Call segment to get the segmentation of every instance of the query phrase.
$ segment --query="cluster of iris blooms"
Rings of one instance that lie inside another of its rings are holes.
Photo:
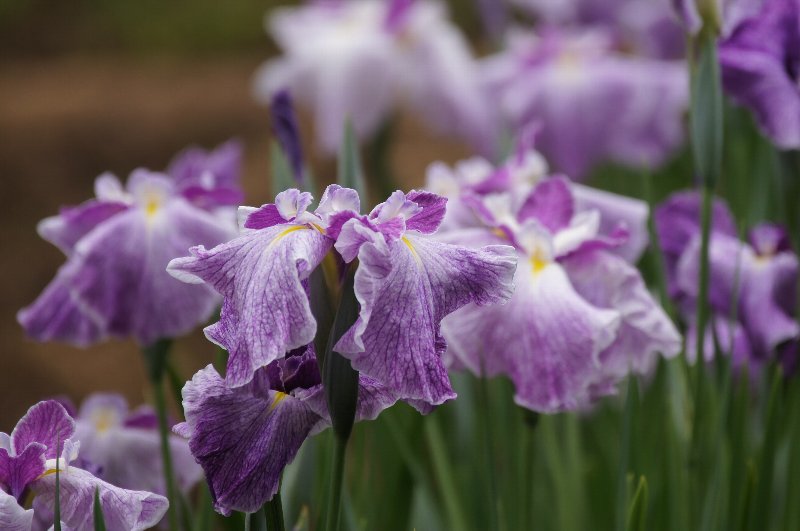
[[[19,322],[34,339],[88,345],[110,338],[134,338],[143,348],[156,395],[156,407],[132,411],[118,395],[92,395],[78,410],[63,398],[33,405],[11,434],[0,437],[0,523],[4,529],[95,529],[101,519],[109,529],[147,529],[167,516],[171,529],[179,528],[178,502],[203,478],[219,514],[266,512],[278,530],[283,527],[279,492],[282,474],[309,436],[333,427],[335,444],[327,529],[338,528],[345,452],[354,421],[373,419],[400,400],[424,415],[456,397],[449,371],[468,371],[480,377],[507,376],[518,405],[535,413],[588,412],[630,375],[650,377],[662,357],[713,360],[719,352],[751,374],[778,363],[787,375],[796,370],[800,332],[795,313],[798,261],[785,228],[774,224],[754,225],[745,241],[725,203],[710,196],[715,176],[698,156],[695,170],[703,190],[674,193],[654,210],[654,227],[668,294],[686,330],[686,342],[635,266],[649,245],[648,203],[575,183],[600,160],[658,165],[683,141],[682,115],[692,96],[692,147],[712,149],[714,130],[693,106],[701,95],[720,89],[704,75],[721,67],[721,80],[732,99],[752,109],[760,128],[780,149],[800,148],[800,8],[797,1],[731,2],[709,14],[690,1],[676,4],[697,51],[691,94],[680,40],[684,35],[668,7],[621,0],[594,9],[581,0],[559,4],[518,0],[541,22],[535,31],[510,29],[505,50],[478,62],[439,4],[398,0],[390,2],[326,1],[274,12],[269,24],[285,55],[266,64],[258,74],[256,92],[271,102],[278,145],[275,181],[287,188],[261,208],[244,207],[239,184],[241,146],[231,141],[209,152],[194,147],[177,156],[163,173],[136,169],[124,183],[109,173],[97,178],[94,198],[39,223],[39,234],[62,250],[68,259],[38,299],[18,314]],[[440,131],[465,137],[482,155],[452,165],[430,164],[422,190],[395,191],[371,210],[357,161],[356,139],[366,140],[385,125],[400,104],[416,110]],[[207,338],[225,351],[225,364],[199,370],[182,388],[182,422],[169,427],[162,387],[170,341],[209,321],[218,312],[218,321],[204,329]],[[319,148],[328,152],[341,144],[340,176],[315,202],[288,93],[313,109]],[[485,19],[503,22],[507,14],[486,3]],[[518,140],[502,157],[504,131]]]

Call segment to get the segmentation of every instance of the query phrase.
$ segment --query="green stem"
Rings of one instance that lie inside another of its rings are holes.
[[[164,382],[166,374],[167,358],[170,346],[170,341],[162,340],[144,348],[143,353],[148,364],[150,381],[152,385],[158,421],[163,470],[169,506],[167,514],[170,531],[179,531],[177,508],[177,498],[173,472],[172,460],[169,445],[169,430],[166,401],[164,389]]]
[[[466,523],[454,479],[454,475],[450,465],[443,437],[438,422],[438,418],[435,414],[426,418],[424,423],[426,440],[430,452],[437,481],[439,485],[450,525],[450,529],[459,530],[465,530],[469,529]]]
[[[338,437],[334,437],[333,468],[331,476],[331,485],[329,493],[329,499],[327,516],[326,531],[338,531],[340,522],[342,490],[347,441]]]
[[[284,531],[285,527],[280,489],[273,497],[273,498],[264,505],[264,513],[267,527],[267,531]]]
[[[250,531],[251,527],[251,514],[249,513],[245,513],[244,518],[244,531]]]
[[[488,381],[486,377],[478,378],[478,413],[480,429],[483,433],[484,464],[486,468],[485,474],[487,479],[486,483],[489,506],[488,512],[490,529],[501,530],[498,512],[499,501],[497,493],[497,489],[495,473],[495,468],[492,464],[493,457],[495,454],[492,434],[493,434],[491,418],[492,411],[490,405],[490,400],[488,386]],[[486,374],[482,369],[481,373]]]

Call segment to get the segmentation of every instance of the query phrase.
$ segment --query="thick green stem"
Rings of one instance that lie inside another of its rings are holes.
[[[267,527],[267,531],[284,531],[285,529],[283,510],[280,489],[273,497],[273,498],[264,505],[264,513]]]
[[[163,340],[144,348],[143,352],[148,365],[148,372],[153,392],[158,421],[163,470],[165,483],[169,505],[167,516],[170,531],[179,531],[177,508],[177,499],[169,441],[170,428],[168,424],[167,409],[164,388],[164,382],[166,374],[166,362],[171,342]]]
[[[341,502],[347,441],[335,436],[334,441],[333,464],[327,516],[326,531],[338,531],[339,527],[341,512]]]

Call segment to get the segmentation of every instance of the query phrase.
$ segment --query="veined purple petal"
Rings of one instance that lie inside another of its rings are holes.
[[[122,489],[100,480],[88,472],[72,465],[60,471],[60,505],[62,521],[76,531],[90,531],[94,530],[93,512],[95,493],[97,489],[107,529],[120,530],[143,531],[154,526],[162,519],[168,508],[168,502],[166,498],[152,493]],[[32,485],[34,495],[34,512],[49,512],[53,510],[55,499],[55,473],[50,473],[43,476]]]
[[[61,404],[53,400],[49,400],[38,403],[30,408],[17,424],[10,436],[12,447],[17,454],[21,454],[31,443],[39,443],[46,447],[45,457],[50,460],[57,456],[56,445],[62,446],[64,441],[69,439],[74,435],[75,423]]]
[[[519,221],[523,222],[529,219],[535,219],[548,230],[554,233],[569,226],[575,211],[574,199],[566,178],[559,176],[540,182],[533,190],[519,209],[518,216]]]
[[[586,301],[575,291],[562,267],[552,263],[538,270],[525,261],[518,269],[515,277],[516,289],[514,295],[506,305],[481,308],[473,305],[463,308],[444,320],[444,333],[453,354],[475,374],[489,376],[504,374],[511,378],[516,388],[515,401],[521,406],[544,413],[573,410],[590,401],[590,388],[602,370],[600,353],[612,344],[620,324],[620,312],[595,307]]]
[[[388,242],[374,232],[372,241],[362,244],[358,253],[359,263],[355,281],[355,292],[361,307],[359,321],[338,341],[335,350],[351,360],[353,368],[383,384],[402,399],[419,400],[435,406],[455,397],[441,358],[446,345],[439,331],[441,319],[458,308],[472,302],[482,305],[504,301],[511,295],[516,256],[511,247],[493,246],[475,250],[440,243],[422,236],[405,235],[402,240]]]
[[[234,510],[255,513],[277,492],[280,476],[284,468],[293,458],[312,428],[322,419],[304,403],[291,395],[264,388],[259,377],[250,384],[236,389],[228,388],[210,364],[185,385],[183,392],[187,421],[175,430],[189,437],[189,443],[193,454],[205,471],[216,509],[225,515]]]
[[[33,442],[28,444],[23,451],[17,453],[11,452],[6,448],[0,448],[0,493],[6,489],[14,498],[21,500],[30,483],[45,472],[45,454],[47,450],[46,446],[40,443]]]
[[[227,349],[230,354],[226,376],[229,385],[240,386],[249,382],[257,369],[284,355],[288,351],[305,345],[313,341],[316,330],[316,323],[311,312],[308,297],[302,283],[332,247],[333,241],[316,230],[303,225],[286,224],[248,232],[227,243],[208,250],[201,246],[190,249],[193,256],[172,260],[168,270],[178,278],[187,282],[206,282],[225,297],[219,322],[205,328],[209,339]]]
[[[439,228],[445,216],[447,205],[447,199],[443,197],[433,193],[422,191],[413,190],[405,196],[423,209],[406,220],[406,229],[419,231],[424,234],[432,234]]]
[[[283,217],[275,204],[266,204],[247,215],[243,227],[249,229],[264,229],[278,225],[282,225],[286,224],[288,220]]]
[[[15,498],[6,493],[0,488],[0,529],[7,531],[31,531],[34,513],[32,509],[27,510],[20,506]]]

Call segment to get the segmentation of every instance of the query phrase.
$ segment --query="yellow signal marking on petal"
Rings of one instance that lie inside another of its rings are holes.
[[[270,246],[274,245],[281,239],[290,233],[300,230],[306,230],[310,228],[304,225],[296,225],[288,228],[284,230],[275,237],[270,244]]]
[[[538,274],[548,265],[548,261],[538,249],[537,249],[530,258],[531,266],[534,274]]]
[[[324,228],[319,225],[315,223],[311,223],[311,226],[319,232],[324,235],[326,232],[325,228]]]
[[[502,229],[498,228],[493,228],[491,232],[495,235],[499,237],[504,239],[508,239],[507,235]]]
[[[147,201],[146,205],[145,210],[147,217],[151,217],[155,215],[159,208],[159,202],[156,198],[152,198]]]
[[[415,248],[411,242],[407,237],[403,236],[401,240],[410,250],[416,261],[421,264],[421,260]]]
[[[115,424],[116,416],[116,412],[110,409],[101,409],[92,414],[92,419],[98,432],[102,432],[106,431]]]
[[[281,401],[282,402],[288,396],[285,392],[276,391],[275,394],[272,404],[270,406],[269,410],[271,411],[275,409]]]

